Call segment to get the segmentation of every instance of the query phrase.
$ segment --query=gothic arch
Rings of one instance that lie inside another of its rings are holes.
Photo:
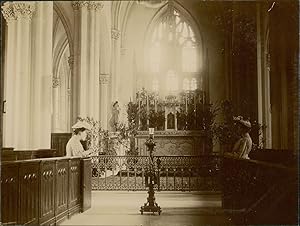
[[[202,37],[200,26],[188,10],[176,1],[173,1],[173,4],[174,8],[178,10],[185,20],[187,20],[187,21],[193,29],[200,45],[200,50],[203,54],[204,53],[203,51],[205,50],[203,40],[203,35]],[[145,34],[144,39],[144,43],[148,43],[149,36],[149,32],[151,32],[158,22],[162,15],[166,12],[168,5],[168,3],[166,3],[157,11],[147,26],[147,31]],[[204,55],[202,55],[203,60],[204,59]]]
[[[119,30],[121,33],[121,44],[124,40],[124,38],[123,36],[125,33],[126,28],[130,10],[134,3],[134,1],[113,1],[112,4],[112,28],[115,29]]]
[[[66,14],[64,10],[60,4],[59,2],[55,1],[53,3],[53,8],[55,12],[56,12],[60,19],[66,32],[67,36],[67,38],[69,45],[70,54],[71,56],[74,55],[74,50],[73,52],[74,47],[73,38],[71,30],[71,26],[69,21],[67,17],[65,16]]]

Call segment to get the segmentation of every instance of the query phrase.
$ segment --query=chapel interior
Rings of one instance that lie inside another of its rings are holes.
[[[0,224],[63,225],[299,225],[299,180],[298,176],[299,154],[299,1],[286,0],[221,1],[213,0],[137,0],[115,1],[1,1],[1,70],[0,83],[1,205]],[[72,135],[72,126],[80,120],[90,125],[86,141],[81,142],[85,150],[91,151],[87,157],[66,157],[66,145]],[[253,143],[248,160],[232,155],[234,144],[239,137],[235,116],[240,116],[251,123],[250,135]]]

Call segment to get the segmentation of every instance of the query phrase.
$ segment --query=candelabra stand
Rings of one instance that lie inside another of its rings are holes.
[[[150,180],[150,183],[148,183],[148,194],[147,201],[143,206],[142,205],[140,211],[142,215],[145,212],[152,212],[152,213],[156,212],[160,215],[162,211],[160,206],[156,203],[155,198],[154,185],[157,183],[155,175],[154,164],[154,160],[153,151],[155,144],[153,137],[153,136],[150,135],[150,138],[146,140],[146,145],[150,154],[150,168],[146,178],[148,179],[149,176]],[[147,184],[148,180],[147,182],[146,180],[146,184]]]

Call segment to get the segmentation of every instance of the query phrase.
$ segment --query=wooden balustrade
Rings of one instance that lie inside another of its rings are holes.
[[[54,149],[49,149],[31,150],[15,150],[12,148],[2,148],[1,155],[1,161],[9,161],[24,160],[40,158],[45,158],[56,157],[56,150]]]
[[[271,163],[286,165],[286,166],[290,167],[294,166],[294,168],[297,164],[297,157],[292,150],[287,150],[269,149],[255,149],[257,150],[252,150],[249,155],[250,159],[268,162]]]
[[[56,156],[61,157],[66,155],[66,145],[70,138],[71,138],[72,134],[73,133],[52,133],[51,136],[51,148],[56,150]]]
[[[281,165],[262,162],[254,160],[239,159],[231,157],[224,157],[221,170],[222,174],[223,208],[231,214],[235,224],[297,224],[297,209],[298,191],[297,193],[298,176],[296,168],[288,168]]]
[[[90,207],[90,202],[91,192],[90,187],[84,185],[91,183],[89,173],[86,177],[84,172],[91,171],[90,166],[90,159],[72,158],[55,158],[39,159],[19,161],[2,162],[1,169],[1,222],[5,224],[18,224],[22,225],[27,224],[37,225],[54,224],[58,223],[74,214],[87,209]]]

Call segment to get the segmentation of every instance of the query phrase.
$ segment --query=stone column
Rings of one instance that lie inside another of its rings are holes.
[[[32,71],[31,73],[32,81],[30,91],[31,89],[31,101],[30,112],[31,118],[30,131],[31,129],[30,145],[32,149],[49,149],[51,146],[51,110],[52,88],[52,51],[53,13],[53,2],[49,1],[44,2],[36,2],[36,12],[33,18],[31,29],[31,42],[32,60],[31,67]]]
[[[121,45],[120,38],[121,32],[117,29],[113,29],[111,30],[112,44],[112,67],[111,90],[111,96],[112,102],[119,99],[118,92],[119,87],[120,65],[120,59]]]
[[[53,59],[53,42],[52,38],[53,32],[53,1],[47,1],[45,2],[39,2],[39,4],[42,4],[43,10],[42,25],[43,23],[43,43],[45,47],[40,49],[43,55],[43,66],[44,64],[43,72],[41,76],[41,85],[43,89],[41,90],[42,98],[42,103],[40,107],[41,113],[40,121],[39,122],[41,126],[40,131],[42,135],[40,137],[40,142],[38,147],[44,149],[51,148],[51,95],[52,90],[51,87],[52,81]]]
[[[71,126],[76,122],[74,121],[73,120],[73,104],[74,104],[72,100],[72,91],[74,87],[73,88],[73,84],[74,70],[74,56],[72,55],[70,55],[68,59],[68,63],[70,68],[70,75],[68,83],[68,88],[67,92],[68,96],[68,105],[69,109],[68,113],[67,128],[70,133],[71,130]]]
[[[94,101],[95,108],[94,109],[94,119],[98,121],[100,120],[100,107],[101,109],[100,100],[100,84],[98,80],[99,79],[98,76],[100,73],[100,69],[99,65],[100,61],[100,23],[101,23],[100,19],[100,15],[102,7],[98,7],[96,11],[95,18],[95,51],[96,49],[94,57],[95,61],[95,65],[94,72],[97,77],[96,76],[94,82],[95,86]]]
[[[263,84],[262,79],[263,81],[262,62],[262,45],[261,28],[261,24],[260,7],[259,3],[257,3],[256,8],[256,17],[257,25],[256,23],[257,35],[257,86],[258,98],[257,103],[258,103],[257,107],[258,111],[258,123],[263,124],[263,95],[262,97],[263,89]],[[261,144],[261,142],[263,139],[263,135],[260,135],[259,138],[259,144]],[[261,147],[259,148],[264,148],[262,147]]]
[[[100,74],[99,78],[100,88],[101,93],[100,94],[100,117],[101,127],[106,130],[108,129],[108,110],[107,112],[108,106],[108,85],[110,77],[110,75],[108,74]]]
[[[268,16],[264,16],[261,14],[268,11],[261,7],[260,3],[257,3],[257,16],[256,14],[257,22],[257,72],[258,102],[258,122],[266,127],[262,134],[259,138],[261,144],[262,138],[264,141],[264,148],[272,148],[272,134],[271,115],[270,92],[270,69],[268,49],[268,42],[267,37],[265,37],[268,21]]]
[[[100,54],[99,56],[100,49],[99,45],[101,37],[100,38],[99,32],[100,18],[99,20],[100,11],[103,7],[103,3],[95,1],[74,1],[72,4],[75,11],[75,34],[74,42],[75,40],[74,51],[75,54],[74,59],[74,71],[72,81],[72,89],[73,93],[72,102],[72,106],[73,123],[78,116],[83,117],[91,117],[95,119],[99,118],[99,96],[99,85],[97,81],[97,75],[99,74]]]
[[[2,8],[2,13],[7,23],[7,37],[8,35],[7,44],[7,49],[5,63],[5,70],[4,79],[5,83],[4,88],[5,89],[4,94],[4,98],[7,102],[6,107],[6,114],[3,115],[3,131],[4,129],[3,138],[3,147],[14,147],[14,133],[15,123],[14,116],[16,113],[14,109],[14,97],[15,95],[14,82],[16,78],[16,67],[15,63],[17,47],[16,43],[17,31],[16,17],[13,10],[12,3],[6,2]]]
[[[52,123],[53,121],[52,129],[53,127],[53,132],[57,132],[57,131],[59,127],[59,93],[60,79],[55,77],[53,77],[52,84],[53,91],[52,95],[53,99],[52,98],[53,104],[52,115],[53,118]]]
[[[14,100],[14,124],[13,122],[14,130],[14,143],[13,145],[15,149],[20,150],[26,150],[31,149],[30,142],[30,112],[30,87],[31,83],[30,68],[31,59],[30,44],[30,26],[33,13],[35,9],[35,3],[29,2],[12,2],[12,7],[15,15],[17,19],[17,25],[16,46],[17,52],[14,65],[16,69],[16,76],[14,81],[14,89],[15,93]]]

